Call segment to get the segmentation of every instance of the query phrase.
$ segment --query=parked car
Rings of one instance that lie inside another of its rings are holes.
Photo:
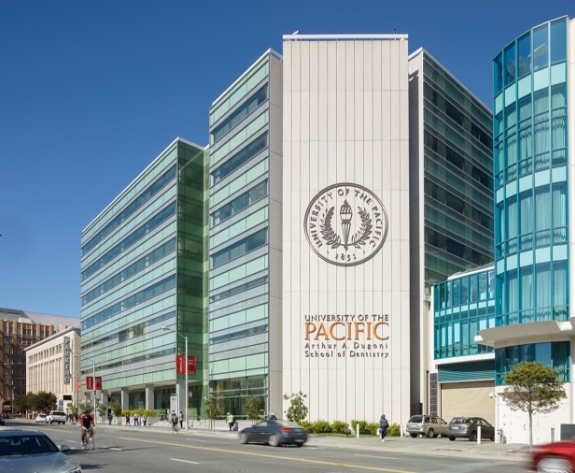
[[[532,469],[541,473],[553,473],[557,472],[568,473],[573,473],[575,470],[575,439],[564,441],[533,447],[531,454]]]
[[[61,445],[59,449],[48,436],[41,432],[30,430],[3,428],[0,432],[0,461],[3,471],[11,471],[21,473],[29,473],[41,471],[47,473],[82,473],[81,467],[75,462],[62,452],[71,450],[69,446]]]
[[[495,440],[495,427],[482,418],[476,417],[456,417],[452,419],[447,428],[447,435],[450,441],[454,441],[458,437],[467,438],[471,441],[476,441],[477,439],[478,426],[481,426],[481,438],[486,439]]]
[[[35,417],[35,422],[38,423],[46,423],[46,419],[47,415],[45,414],[38,414],[36,418]]]
[[[1,426],[5,425],[5,423],[4,419],[2,415],[0,415],[0,425],[3,425]]]
[[[66,415],[64,412],[60,411],[51,411],[46,418],[46,423],[50,423],[51,424],[55,422],[63,424],[65,424],[66,420]]]
[[[253,427],[244,428],[239,434],[239,441],[244,444],[250,442],[263,443],[267,443],[272,446],[276,447],[283,444],[294,444],[300,447],[307,441],[307,430],[304,428],[294,423],[282,420],[264,420],[259,422]]]
[[[445,436],[447,431],[447,423],[439,417],[426,415],[415,415],[410,418],[406,426],[406,430],[412,438],[416,438],[419,434],[427,436],[429,438],[436,437],[439,435]]]

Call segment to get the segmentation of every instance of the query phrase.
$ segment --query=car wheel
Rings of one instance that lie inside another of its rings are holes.
[[[303,445],[303,443],[298,443],[296,444],[298,448],[301,448]]]
[[[240,443],[245,444],[249,442],[249,438],[247,434],[246,433],[242,433],[240,436],[239,441]]]
[[[433,429],[429,429],[427,433],[427,437],[429,438],[433,438],[434,436],[434,431]]]
[[[477,436],[476,432],[471,432],[470,436],[469,437],[469,441],[473,441],[472,442],[477,440]]]
[[[279,445],[279,440],[277,436],[272,434],[269,438],[268,441],[269,445],[273,447],[278,447]]]
[[[455,437],[453,436],[449,436],[449,440],[451,441],[455,441]]]
[[[54,423],[51,421],[48,423],[51,425]]]
[[[410,435],[412,438],[416,438],[417,436],[417,434],[415,433],[410,433]]]
[[[569,461],[559,457],[548,457],[540,460],[537,464],[537,472],[542,473],[573,473],[573,469],[571,464]]]

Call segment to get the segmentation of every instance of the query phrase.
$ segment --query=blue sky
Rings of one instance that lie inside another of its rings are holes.
[[[18,1],[0,1],[0,235],[0,307],[79,317],[80,309],[80,232],[120,192],[178,135],[203,146],[208,141],[208,110],[211,103],[269,47],[282,52],[282,35],[300,30],[302,34],[393,33],[409,34],[409,52],[424,47],[487,105],[491,108],[491,61],[498,50],[521,33],[538,24],[563,15],[575,16],[574,0],[532,1],[502,0],[366,1],[317,0],[275,2],[265,1],[116,1]]]

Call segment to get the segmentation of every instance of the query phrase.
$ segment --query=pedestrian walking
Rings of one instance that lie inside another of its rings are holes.
[[[269,420],[278,420],[275,414],[274,413],[270,413],[269,418]]]
[[[146,426],[147,422],[147,416],[145,413],[142,418],[143,426]]]
[[[125,417],[126,421],[126,425],[130,425],[130,416],[128,412]]]
[[[182,412],[183,411],[180,411],[179,416],[180,428],[183,429],[183,426],[184,416]]]
[[[385,414],[382,414],[379,423],[379,427],[381,439],[382,442],[384,442],[384,439],[387,434],[387,429],[388,431],[389,424],[386,418]]]
[[[227,414],[227,422],[229,426],[229,429],[231,432],[235,421],[234,417],[229,411]]]
[[[178,417],[175,412],[176,411],[172,411],[171,417],[170,420],[172,427],[172,433],[177,433],[178,431],[178,426],[177,428],[178,422]]]
[[[109,425],[111,425],[111,424],[113,417],[112,413],[110,411],[108,414]]]
[[[134,426],[138,426],[139,424],[139,416],[136,412],[134,415]]]

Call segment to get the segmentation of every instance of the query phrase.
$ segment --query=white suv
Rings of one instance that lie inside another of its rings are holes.
[[[46,423],[50,423],[51,424],[55,422],[63,424],[65,424],[66,420],[66,415],[64,412],[58,411],[51,411],[47,417],[46,418]]]

